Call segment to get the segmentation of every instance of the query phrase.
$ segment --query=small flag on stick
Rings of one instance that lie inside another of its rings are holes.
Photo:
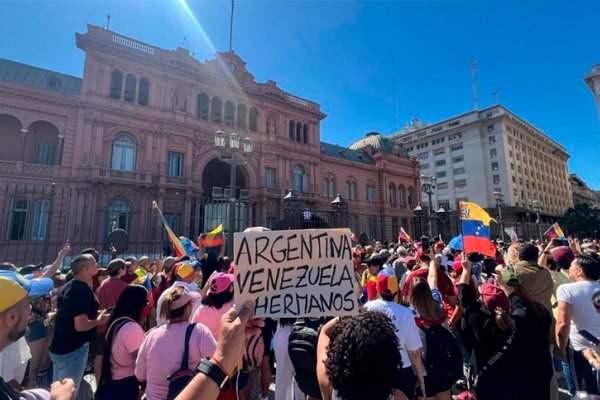
[[[559,223],[554,223],[543,235],[551,239],[563,239],[566,237],[565,236],[562,230],[558,224]]]
[[[220,246],[224,244],[224,239],[223,224],[219,224],[215,229],[204,235],[202,239],[200,244],[206,248],[211,247],[215,247]]]
[[[174,233],[165,219],[163,214],[155,200],[152,204],[154,209],[156,209],[160,216],[172,246],[174,250],[177,257],[182,257],[186,255],[186,252],[184,247],[180,240]]]

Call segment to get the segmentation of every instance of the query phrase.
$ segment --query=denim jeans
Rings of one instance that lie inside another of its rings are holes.
[[[66,378],[72,378],[78,390],[80,386],[85,372],[89,353],[89,343],[87,343],[73,352],[62,355],[58,355],[50,352],[50,357],[53,363],[53,381],[61,381]]]

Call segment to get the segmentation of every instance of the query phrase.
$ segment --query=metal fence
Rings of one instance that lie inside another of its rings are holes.
[[[435,217],[431,219],[431,228],[427,217],[416,217],[405,209],[361,209],[352,202],[318,204],[295,197],[282,199],[272,198],[265,201],[256,201],[251,198],[234,204],[202,195],[187,195],[174,190],[140,189],[118,190],[107,185],[99,187],[60,186],[52,184],[4,184],[0,188],[0,261],[9,261],[21,265],[38,262],[50,263],[67,239],[76,255],[86,247],[93,247],[100,251],[103,265],[111,258],[106,237],[115,230],[127,232],[127,247],[119,255],[150,255],[156,257],[170,253],[170,246],[161,220],[152,205],[155,200],[162,210],[166,220],[176,234],[195,240],[200,233],[206,232],[223,223],[226,235],[229,229],[229,206],[235,207],[234,231],[240,231],[251,226],[263,226],[272,229],[333,228],[348,227],[362,241],[368,243],[374,240],[396,241],[401,226],[416,240],[423,234],[441,235],[445,241],[460,233],[460,220],[457,212],[450,212],[443,218]],[[532,222],[506,220],[504,226],[515,226],[518,236],[525,239],[538,237],[538,226]],[[492,224],[492,238],[499,237],[499,226]],[[545,225],[539,227],[543,232]]]

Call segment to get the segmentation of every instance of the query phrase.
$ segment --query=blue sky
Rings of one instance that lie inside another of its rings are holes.
[[[570,170],[581,175],[594,189],[600,189],[600,124],[594,98],[581,78],[600,60],[600,24],[596,23],[600,10],[600,2],[502,1],[432,2],[252,1],[236,0],[235,7],[234,50],[248,63],[247,67],[259,81],[274,79],[284,90],[320,103],[328,117],[321,123],[322,140],[346,145],[370,131],[394,132],[393,99],[396,95],[398,128],[415,117],[433,123],[473,108],[469,63],[472,58],[478,59],[479,108],[493,104],[493,91],[498,90],[500,103],[541,129],[563,145],[571,155]],[[35,65],[78,76],[82,75],[84,55],[75,45],[74,32],[85,32],[87,23],[103,25],[109,12],[112,17],[110,29],[163,48],[173,49],[183,43],[200,61],[211,57],[215,50],[227,50],[230,1],[187,1],[197,23],[184,10],[179,0],[81,1],[0,1],[2,20],[0,27],[0,57]]]

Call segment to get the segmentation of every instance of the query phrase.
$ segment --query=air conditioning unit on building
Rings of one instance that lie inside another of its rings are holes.
[[[222,187],[213,187],[212,190],[212,197],[215,199],[219,199],[224,197],[224,192]]]

